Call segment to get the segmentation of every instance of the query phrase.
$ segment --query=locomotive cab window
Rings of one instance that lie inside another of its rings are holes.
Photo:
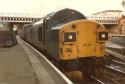
[[[76,40],[76,33],[74,32],[65,32],[64,35],[64,43],[71,42],[75,42]]]

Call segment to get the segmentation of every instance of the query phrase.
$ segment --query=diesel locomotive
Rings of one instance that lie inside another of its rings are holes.
[[[7,47],[15,45],[17,42],[15,32],[9,28],[9,24],[5,22],[0,22],[0,47]]]
[[[49,56],[55,60],[60,63],[60,65],[68,69],[69,70],[79,70],[84,74],[82,75],[86,78],[90,76],[94,76],[97,77],[101,76],[103,72],[104,62],[105,47],[105,43],[108,39],[108,32],[103,25],[98,23],[94,21],[87,20],[87,19],[84,15],[77,11],[72,9],[64,9],[59,11],[51,13],[37,21],[30,24],[25,25],[20,33],[20,37],[28,42],[34,46],[38,48],[43,52],[49,54]]]

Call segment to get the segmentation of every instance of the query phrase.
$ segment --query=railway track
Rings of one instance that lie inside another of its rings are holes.
[[[109,75],[110,78],[113,83],[111,84],[124,84],[125,80],[124,77],[125,79],[125,64],[124,60],[122,60],[116,57],[119,57],[117,56],[109,55],[111,56],[106,57],[106,62],[105,71],[107,75]],[[106,77],[105,76],[105,78],[106,78]],[[107,84],[107,83],[106,82],[106,84]]]
[[[105,84],[103,81],[95,77],[91,76],[91,78],[95,80],[98,84]]]
[[[106,76],[103,79],[110,82],[110,83],[105,83],[105,84],[124,84],[125,80],[124,78],[125,77],[125,72],[122,70],[118,68],[119,66],[117,65],[117,66],[114,66],[114,65],[111,66],[110,65],[107,65],[105,66],[106,69],[105,69],[105,74],[104,75]],[[107,78],[107,79],[104,79]],[[117,68],[116,68],[117,67]]]
[[[107,57],[106,61],[107,60],[108,60],[105,66],[106,68],[111,70],[117,73],[124,74],[125,74],[125,62],[122,60],[118,58],[114,57],[112,56],[114,55]]]
[[[125,74],[125,38],[123,37],[119,37],[118,41],[117,39],[112,39],[112,41],[111,42],[117,45],[120,45],[122,47],[121,50],[119,49],[115,51],[111,50],[113,49],[109,50],[111,49],[106,49],[107,53],[111,55],[112,55],[112,57],[110,61],[111,61],[109,65],[106,65],[106,68],[110,71],[108,72],[112,74],[116,77],[114,77],[115,81],[117,81],[117,83],[115,84],[124,84],[125,82],[125,78],[124,80]]]
[[[107,53],[110,55],[106,57],[106,61],[105,70],[106,74],[104,75],[109,75],[109,79],[111,79],[112,83],[113,84],[124,84],[125,80],[124,78],[125,76],[125,61],[123,56],[118,54],[114,54],[116,53],[112,51],[113,52]]]
[[[124,74],[125,76],[125,63],[121,61],[117,60],[114,60],[114,59],[110,61],[112,63],[105,66],[105,67],[115,72],[120,74]]]
[[[125,63],[121,61],[116,60],[112,60],[112,62],[125,66]]]
[[[119,74],[124,74],[125,76],[125,71],[121,70],[118,68],[120,66],[110,66],[106,65],[105,67],[116,72],[121,73]]]

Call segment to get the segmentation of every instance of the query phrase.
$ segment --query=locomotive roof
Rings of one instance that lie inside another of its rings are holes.
[[[56,26],[60,24],[62,24],[70,22],[74,20],[86,19],[86,17],[81,13],[75,10],[66,8],[67,9],[63,9],[56,12],[53,12],[42,18],[34,23],[33,24],[33,25],[37,25],[42,24],[44,19],[46,18],[49,19],[49,20],[51,24],[50,25],[51,27]]]
[[[48,16],[54,17],[61,16],[68,14],[66,15],[70,14],[68,15],[76,14],[78,14],[76,15],[80,18],[78,19],[86,19],[86,17],[81,13],[75,10],[67,8],[61,10],[54,12],[53,12],[47,15]],[[64,16],[64,17],[65,17],[66,16]]]
[[[55,26],[61,24],[70,22],[74,20],[86,19],[86,17],[81,13],[75,10],[66,8],[67,9],[63,9],[54,13],[49,14],[48,17],[50,17],[51,22],[51,26]]]

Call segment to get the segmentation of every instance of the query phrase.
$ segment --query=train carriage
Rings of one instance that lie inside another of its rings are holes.
[[[14,31],[9,29],[9,27],[8,23],[2,22],[0,22],[0,47],[8,47],[13,45],[17,43],[16,36]]]

